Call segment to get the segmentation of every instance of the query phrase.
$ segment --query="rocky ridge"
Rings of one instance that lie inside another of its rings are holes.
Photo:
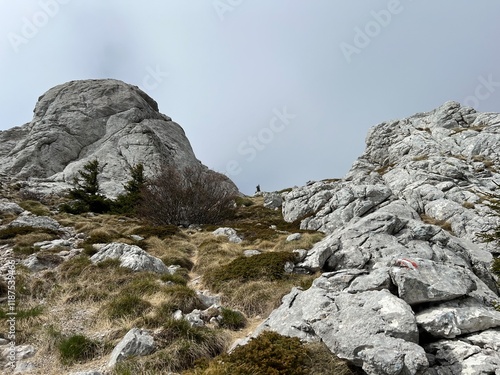
[[[140,89],[117,80],[115,79],[72,81],[52,88],[40,97],[35,107],[33,120],[25,125],[0,132],[0,174],[17,178],[38,192],[45,190],[64,190],[87,162],[96,159],[104,166],[101,185],[102,191],[109,196],[115,196],[123,191],[123,184],[129,180],[128,169],[139,163],[144,163],[146,175],[152,175],[163,165],[172,165],[179,169],[190,168],[206,172],[207,168],[197,160],[183,129],[169,117],[160,113],[156,102]],[[232,189],[237,190],[232,182],[228,181]]]
[[[500,312],[493,307],[499,300],[496,280],[489,271],[493,256],[499,249],[481,242],[476,234],[490,231],[500,223],[488,206],[490,194],[498,194],[500,185],[500,114],[481,113],[455,102],[448,102],[429,113],[420,113],[405,119],[382,123],[371,129],[366,140],[366,150],[343,179],[317,182],[296,188],[284,196],[283,216],[289,222],[302,218],[301,228],[321,231],[328,235],[313,247],[298,267],[323,273],[308,290],[295,289],[283,298],[282,305],[255,331],[254,336],[266,329],[310,341],[322,340],[335,354],[352,361],[370,374],[500,374],[500,354],[497,347],[500,337]]]

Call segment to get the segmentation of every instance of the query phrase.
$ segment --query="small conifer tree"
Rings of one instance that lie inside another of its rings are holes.
[[[140,163],[131,167],[130,170],[131,178],[124,187],[126,192],[123,194],[119,195],[114,203],[113,211],[120,213],[135,213],[136,208],[141,198],[141,192],[146,181],[144,174],[144,167],[142,163]]]
[[[63,205],[62,210],[71,213],[76,213],[88,212],[103,213],[110,210],[111,201],[99,192],[99,175],[104,167],[105,166],[100,166],[98,160],[92,160],[83,166],[83,169],[78,172],[79,176],[74,177],[73,182],[74,188],[70,190],[69,197],[76,201],[70,204]]]

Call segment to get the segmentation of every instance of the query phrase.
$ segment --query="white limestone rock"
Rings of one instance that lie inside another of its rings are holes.
[[[45,216],[36,216],[29,213],[24,213],[17,218],[13,221],[8,224],[8,226],[13,227],[29,227],[45,229],[50,230],[55,232],[59,232],[63,231],[63,227],[55,220],[49,217]]]
[[[16,203],[5,200],[0,200],[0,214],[11,214],[18,215],[25,211],[25,210]]]
[[[263,197],[264,195],[264,204],[263,202],[264,207],[275,210],[281,209],[283,200],[281,194],[280,194],[276,192],[270,193],[264,192]]]
[[[120,266],[128,268],[134,271],[149,271],[163,274],[164,273],[174,274],[178,267],[169,268],[158,258],[152,256],[138,246],[121,243],[110,243],[101,248],[97,253],[93,255],[90,259],[93,263],[99,263],[107,259],[118,259],[120,262]]]
[[[20,263],[22,264],[30,270],[30,271],[35,272],[48,269],[52,269],[56,267],[64,261],[62,257],[55,254],[32,254],[25,259]]]
[[[430,355],[432,360],[431,367],[428,373],[432,375],[448,374],[453,375],[461,375],[466,374],[483,375],[498,374],[500,366],[500,354],[496,351],[482,349],[480,346],[469,343],[465,340],[441,340],[426,346],[426,350]]]
[[[472,298],[468,298],[463,300],[450,301],[424,310],[416,314],[417,323],[420,329],[435,337],[442,338],[452,338],[466,334],[481,331],[500,326],[500,312],[486,306],[480,302]]]
[[[117,345],[112,352],[108,363],[108,367],[112,367],[116,365],[116,363],[122,361],[128,357],[135,356],[144,356],[153,353],[155,349],[154,337],[146,330],[136,328],[132,328]]]
[[[212,232],[213,236],[224,236],[228,237],[229,242],[236,243],[241,243],[242,239],[238,236],[236,231],[232,228],[224,227],[223,228],[219,228]]]
[[[499,300],[497,283],[490,270],[493,255],[500,252],[494,245],[482,243],[476,234],[490,231],[500,224],[500,218],[493,216],[483,193],[498,194],[500,181],[500,114],[476,112],[455,102],[448,102],[431,112],[419,113],[405,119],[384,122],[370,129],[366,139],[366,150],[353,164],[344,179],[309,183],[284,195],[282,210],[285,220],[291,222],[301,218],[301,229],[324,231],[326,236],[312,247],[295,268],[322,273],[305,292],[296,288],[283,298],[282,303],[254,333],[267,329],[309,341],[323,340],[333,353],[350,360],[370,374],[499,374],[498,343],[498,313],[490,307]],[[433,335],[435,340],[447,339],[424,345]]]
[[[287,235],[286,241],[288,242],[297,241],[301,239],[302,237],[303,236],[299,233],[295,233],[293,234],[292,234],[288,236]]]
[[[399,373],[418,374],[428,366],[424,350],[418,344],[418,331],[415,318],[410,306],[386,290],[362,292],[354,295],[340,292],[332,292],[314,284],[310,289],[303,291],[295,289],[288,295],[283,298],[283,302],[256,331],[253,335],[257,335],[264,330],[272,330],[284,335],[297,337],[309,341],[322,340],[336,355],[350,360],[357,364],[370,374],[388,374]],[[394,372],[397,367],[399,372]]]
[[[413,269],[399,266],[391,268],[390,273],[393,283],[398,287],[398,296],[411,305],[427,302],[444,301],[450,300],[464,296],[477,289],[476,283],[470,277],[468,273],[459,267],[452,267],[429,260],[415,258],[413,261],[417,266]]]
[[[243,256],[248,257],[256,256],[262,254],[262,251],[254,249],[243,250]]]

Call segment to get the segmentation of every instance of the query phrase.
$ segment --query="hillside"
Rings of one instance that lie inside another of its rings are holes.
[[[177,140],[168,129],[180,129],[158,111],[153,100],[130,86],[117,82],[85,81],[55,88],[40,98],[32,123],[0,133],[0,140],[8,146],[0,154],[0,253],[4,282],[0,283],[1,318],[10,331],[0,336],[0,348],[5,372],[10,368],[9,354],[15,335],[17,373],[38,374],[255,374],[259,373],[288,374],[497,374],[500,367],[500,321],[498,279],[490,267],[500,251],[496,243],[487,243],[479,236],[499,229],[500,221],[492,208],[500,194],[500,114],[479,112],[451,101],[432,111],[380,124],[371,129],[366,139],[366,149],[344,178],[319,181],[277,192],[234,198],[235,211],[212,224],[155,225],[132,212],[118,214],[68,213],[61,209],[68,198],[64,191],[83,164],[94,159],[114,168],[102,171],[102,191],[112,198],[127,182],[129,168],[139,162],[155,161],[179,168],[192,167],[201,174],[209,173],[192,153],[187,139]],[[58,137],[82,144],[76,130],[83,126],[100,134],[78,150],[78,158],[68,155],[50,163],[45,155],[59,155]],[[84,87],[113,87],[108,91],[97,90],[97,105],[106,112],[95,111],[85,95],[74,95],[74,84]],[[119,148],[121,140],[147,128],[141,141],[128,143],[129,155]],[[238,195],[231,181],[224,180],[224,187]],[[141,159],[146,149],[160,156]],[[70,117],[71,131],[61,122]],[[47,144],[47,128],[55,134]],[[141,202],[153,207],[159,202]]]
[[[189,229],[170,226],[153,227],[138,219],[124,216],[87,214],[75,215],[60,213],[54,210],[54,202],[23,199],[15,189],[4,189],[0,209],[3,225],[0,229],[1,257],[7,262],[16,261],[16,341],[18,353],[17,369],[32,374],[60,374],[88,370],[108,373],[112,350],[129,331],[139,328],[151,333],[156,345],[155,354],[123,364],[112,374],[139,373],[165,373],[190,368],[197,357],[213,356],[227,350],[235,339],[246,337],[279,303],[281,298],[294,286],[308,287],[315,276],[284,272],[284,265],[294,260],[292,249],[309,248],[324,236],[320,233],[300,230],[297,225],[284,222],[279,211],[263,207],[263,197],[240,199],[237,216],[228,223],[238,232],[238,237],[217,236],[212,233],[218,226],[195,226]],[[78,358],[79,349],[75,349],[76,358],[65,358],[60,343],[78,336],[84,337],[94,344],[88,354]],[[117,252],[121,246],[130,251],[118,260],[104,257],[96,261],[97,250],[111,247]],[[192,339],[192,335],[199,338],[189,343],[191,352],[178,354],[179,345]],[[229,277],[224,270],[235,261],[239,262],[245,269],[235,269]],[[188,331],[169,339],[164,337],[169,329]],[[301,239],[286,241],[291,233],[301,233]],[[6,321],[7,306],[2,304],[2,316]],[[329,356],[327,348],[320,348],[318,353]],[[5,287],[2,283],[2,298],[6,300]],[[140,249],[146,250],[146,254],[133,254]],[[7,276],[8,268],[3,266],[2,275]],[[261,256],[267,265],[255,261]],[[249,258],[242,256],[246,255],[262,253]]]

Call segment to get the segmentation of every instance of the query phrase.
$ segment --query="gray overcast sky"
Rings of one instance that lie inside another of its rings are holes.
[[[363,150],[367,130],[380,122],[431,110],[448,100],[455,100],[481,111],[500,112],[500,0],[366,0],[130,0],[0,0],[0,130],[30,122],[37,98],[51,87],[74,79],[115,78],[140,87],[158,102],[161,112],[171,117],[184,128],[198,159],[211,168],[229,175],[244,193],[252,194],[259,183],[266,192],[303,184],[309,180],[342,177]]]

